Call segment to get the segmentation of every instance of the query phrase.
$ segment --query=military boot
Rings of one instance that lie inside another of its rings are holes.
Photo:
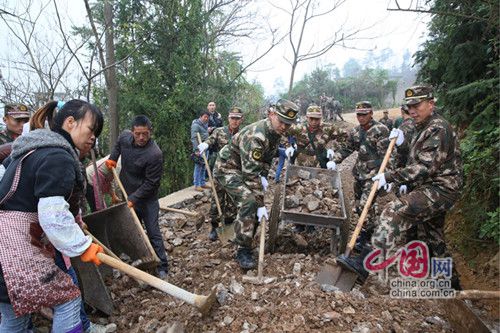
[[[252,249],[244,247],[241,247],[237,249],[236,259],[241,268],[245,270],[249,270],[254,268],[256,267],[256,263],[253,257],[252,250]]]
[[[363,263],[365,257],[371,252],[371,248],[367,246],[363,246],[362,250],[360,255],[352,257],[346,257],[345,255],[341,255],[336,258],[337,263],[343,267],[357,274],[358,275],[357,282],[363,285],[366,280],[369,274],[365,269]]]
[[[210,232],[208,236],[209,240],[212,241],[212,242],[217,240],[218,238],[217,232],[215,227],[212,227]]]
[[[358,253],[362,252],[364,247],[369,244],[373,231],[367,231],[366,229],[362,229],[356,240],[356,242],[354,248]]]

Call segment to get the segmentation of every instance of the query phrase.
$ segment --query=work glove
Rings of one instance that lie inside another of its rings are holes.
[[[378,174],[371,179],[374,181],[374,182],[378,180],[378,185],[377,190],[378,190],[383,187],[387,192],[391,190],[392,184],[388,184],[385,177],[384,173],[380,173]]]
[[[261,177],[261,182],[263,189],[264,192],[267,191],[268,185],[268,181],[266,177],[262,176]]]
[[[101,263],[97,256],[97,253],[102,253],[104,252],[102,247],[94,243],[91,243],[89,247],[87,249],[80,257],[80,259],[84,262],[91,262],[95,264],[96,265],[100,265]]]
[[[108,159],[108,160],[105,161],[105,163],[106,167],[110,170],[114,168],[116,168],[117,164],[117,162],[113,160]]]
[[[389,136],[389,140],[390,140],[394,138],[398,138],[396,140],[396,145],[399,146],[404,142],[404,134],[400,129],[396,128],[392,129]]]
[[[134,207],[134,203],[131,201],[127,201],[127,205],[129,208],[133,208]]]
[[[338,169],[336,167],[336,163],[333,161],[329,161],[328,163],[327,161],[326,168],[329,170],[334,170]]]
[[[400,195],[404,195],[407,194],[407,186],[403,184],[403,186],[402,184],[399,188],[399,193]]]
[[[260,223],[262,219],[264,216],[267,220],[268,219],[268,215],[267,210],[265,206],[261,207],[260,206],[257,210],[257,214],[258,220]]]
[[[334,155],[334,150],[332,149],[328,149],[327,152],[327,159],[332,159]]]
[[[285,151],[286,157],[290,159],[294,154],[295,150],[293,147],[288,147]]]
[[[197,147],[201,155],[209,146],[207,143],[203,142],[201,143],[197,146]]]

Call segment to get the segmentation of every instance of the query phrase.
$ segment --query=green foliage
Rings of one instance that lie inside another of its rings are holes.
[[[492,2],[454,1],[437,0],[432,3],[432,11],[448,14],[434,15],[430,25],[430,38],[423,44],[423,48],[415,56],[416,62],[420,65],[419,80],[433,85],[436,89],[439,104],[445,116],[457,126],[462,136],[461,145],[464,164],[464,190],[460,205],[466,225],[472,226],[468,238],[489,238],[498,242],[500,238],[499,223],[499,177],[500,131],[498,125],[500,107],[498,98],[499,84],[499,75],[498,33],[499,25],[497,4]]]
[[[114,6],[114,26],[116,59],[128,58],[117,66],[117,75],[119,83],[119,107],[120,129],[128,128],[133,115],[146,114],[153,122],[154,138],[164,153],[164,171],[160,191],[161,196],[192,184],[193,162],[189,159],[193,149],[190,139],[190,124],[207,105],[209,101],[215,101],[225,120],[231,106],[238,105],[246,112],[246,121],[256,119],[256,111],[263,104],[263,90],[259,85],[248,83],[241,74],[242,69],[239,56],[233,53],[218,51],[215,47],[217,41],[210,38],[215,35],[211,21],[221,14],[216,12],[206,13],[203,0],[184,1],[180,0],[116,0]],[[106,96],[102,87],[95,90],[94,99],[102,106],[106,106]],[[102,23],[102,6],[99,1],[94,10],[99,11],[95,16]]]

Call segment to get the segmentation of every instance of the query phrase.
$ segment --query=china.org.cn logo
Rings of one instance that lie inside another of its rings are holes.
[[[453,263],[451,258],[430,258],[427,244],[421,241],[411,241],[403,247],[397,250],[394,255],[384,258],[382,249],[375,249],[366,256],[363,263],[366,270],[373,272],[379,272],[393,266],[397,265],[398,272],[400,276],[389,281],[390,288],[390,297],[395,298],[451,298],[455,297],[455,291],[451,286],[451,282]]]

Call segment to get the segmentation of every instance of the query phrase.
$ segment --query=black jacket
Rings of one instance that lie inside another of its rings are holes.
[[[158,191],[163,171],[163,158],[161,150],[155,142],[151,139],[144,147],[136,146],[131,132],[126,129],[119,137],[110,155],[110,159],[116,161],[121,155],[121,167],[120,178],[128,195],[128,200],[134,202],[145,200],[156,199],[158,195]]]

